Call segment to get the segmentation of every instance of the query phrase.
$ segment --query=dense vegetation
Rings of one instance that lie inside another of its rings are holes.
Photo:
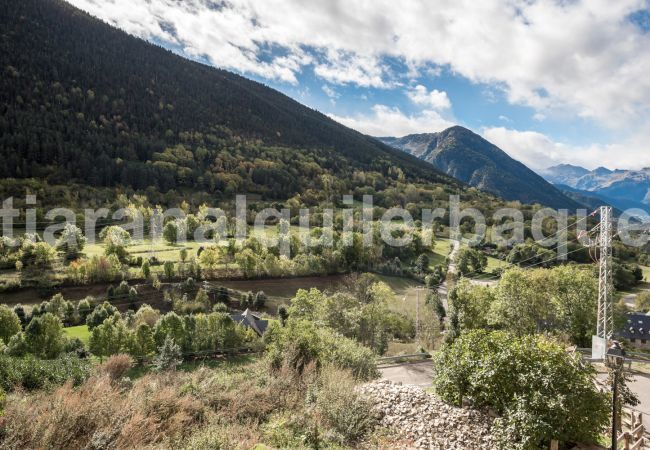
[[[272,198],[285,199],[310,189],[329,191],[356,177],[365,177],[365,184],[379,190],[399,179],[439,182],[458,187],[458,183],[422,162],[349,129],[271,89],[231,73],[192,62],[111,27],[60,0],[27,0],[5,8],[0,18],[2,29],[0,48],[2,62],[0,82],[0,134],[1,178],[40,178],[54,185],[74,181],[94,186],[123,186],[141,190],[166,191],[183,188],[212,194],[259,193]]]
[[[540,335],[522,337],[504,332],[491,332],[477,330],[466,333],[436,356],[434,386],[436,393],[449,402],[461,404],[463,399],[469,400],[475,407],[491,407],[500,415],[495,424],[495,431],[502,447],[521,450],[535,450],[548,448],[551,438],[566,442],[596,442],[608,419],[609,404],[607,394],[598,390],[593,381],[595,370],[589,363],[582,361],[580,355],[568,353],[562,345]]]
[[[550,207],[575,209],[582,206],[574,200],[568,197],[523,164],[515,160],[502,150],[468,129],[457,125],[437,133],[407,135],[400,138],[382,138],[383,142],[412,154],[430,163],[435,167],[448,174],[471,185],[495,194],[502,198],[510,200],[518,200],[524,203],[540,203]]]

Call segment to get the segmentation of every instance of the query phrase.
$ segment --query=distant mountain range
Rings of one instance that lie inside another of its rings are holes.
[[[455,126],[437,133],[413,134],[398,138],[394,137],[379,137],[382,142],[413,155],[430,163],[440,170],[472,186],[490,192],[508,200],[517,200],[523,203],[536,203],[555,208],[566,208],[573,209],[582,207],[582,203],[566,195],[539,175],[520,162],[513,159],[501,149],[470,130],[460,126]]]
[[[621,210],[636,208],[650,211],[650,167],[639,170],[612,170],[602,167],[590,171],[582,167],[566,164],[562,164],[546,169],[540,173],[545,179],[554,184],[561,190],[573,192],[572,193],[599,199],[612,205]]]

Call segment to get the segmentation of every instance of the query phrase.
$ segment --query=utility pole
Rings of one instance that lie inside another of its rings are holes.
[[[421,287],[417,286],[419,287],[416,287],[416,340],[419,344],[420,326],[420,317],[419,319],[420,313],[420,295]]]
[[[600,213],[601,218],[600,227],[600,231],[598,245],[600,251],[599,270],[599,284],[598,305],[597,328],[597,336],[605,341],[611,337],[613,333],[613,305],[612,286],[613,282],[612,271],[612,208],[608,206],[600,206]]]

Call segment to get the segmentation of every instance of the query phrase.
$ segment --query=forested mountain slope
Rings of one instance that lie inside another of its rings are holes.
[[[322,189],[345,182],[368,171],[368,183],[379,189],[391,180],[438,183],[459,188],[462,184],[413,157],[348,128],[270,88],[237,75],[187,60],[114,28],[60,0],[1,0],[0,23],[0,142],[0,178],[40,178],[51,184],[81,183],[96,186],[126,186],[140,190],[149,188],[162,192],[174,189],[200,190],[215,195],[254,191],[267,198],[286,198],[309,189]]]
[[[488,191],[508,200],[518,200],[524,203],[537,203],[556,208],[578,208],[579,204],[566,196],[556,188],[523,164],[513,159],[502,150],[475,133],[461,126],[455,126],[438,133],[415,134],[397,138],[391,137],[379,138],[385,143],[427,161],[445,173],[480,189]]]

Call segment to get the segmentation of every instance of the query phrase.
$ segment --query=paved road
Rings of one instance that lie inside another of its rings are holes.
[[[647,416],[643,419],[645,423],[650,423],[650,374],[635,372],[634,374],[634,378],[629,385],[630,389],[638,396],[640,403],[634,408]],[[597,378],[602,381],[604,381],[608,378],[606,373],[599,372]]]
[[[430,387],[432,383],[433,371],[433,366],[431,361],[425,361],[421,362],[418,362],[380,367],[379,369],[382,379],[389,380],[393,382],[414,385],[421,387]]]
[[[415,363],[399,364],[379,368],[382,379],[414,385],[421,387],[430,387],[432,383],[433,371],[433,366],[431,361],[424,361]],[[634,379],[630,384],[631,390],[636,393],[639,398],[640,404],[635,409],[647,415],[644,420],[650,423],[650,374],[639,373],[636,371]],[[598,378],[602,380],[606,379],[606,374],[599,373]]]
[[[634,309],[636,306],[636,298],[639,293],[646,291],[650,291],[650,285],[647,283],[642,283],[639,287],[638,292],[633,293],[623,296],[623,299],[625,303],[629,308]]]

